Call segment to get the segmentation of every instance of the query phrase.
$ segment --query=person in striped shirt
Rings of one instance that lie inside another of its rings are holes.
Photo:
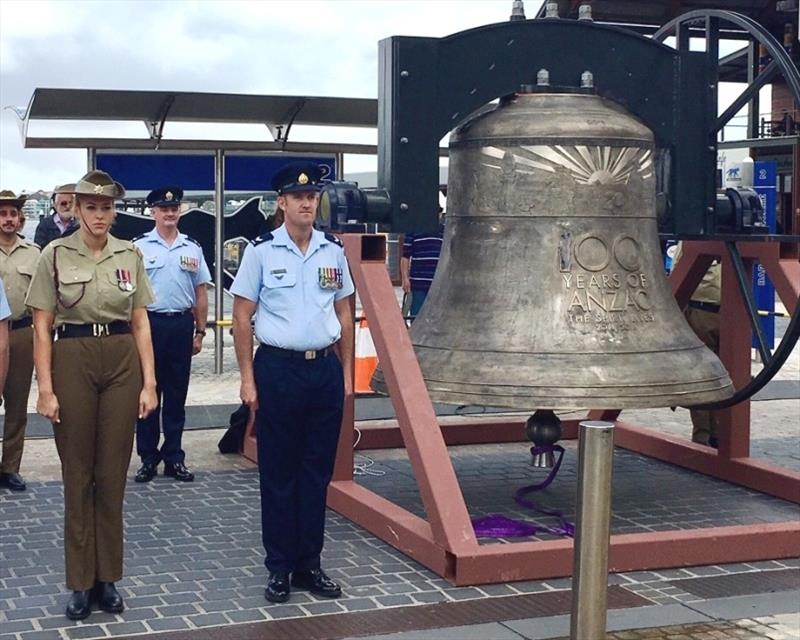
[[[402,286],[405,293],[411,296],[410,316],[416,317],[419,313],[427,296],[436,271],[442,246],[443,236],[443,225],[440,223],[438,231],[431,233],[409,233],[404,235],[403,250],[400,265],[402,280]]]

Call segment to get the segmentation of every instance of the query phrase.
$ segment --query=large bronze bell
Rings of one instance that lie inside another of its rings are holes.
[[[654,141],[651,131],[614,102],[587,93],[521,93],[460,126],[451,137],[447,211],[443,249],[437,273],[421,313],[411,327],[411,336],[429,393],[433,401],[529,409],[687,406],[717,401],[732,396],[732,382],[718,358],[702,344],[686,323],[666,281],[657,237]],[[380,371],[373,382],[375,389],[386,391]]]

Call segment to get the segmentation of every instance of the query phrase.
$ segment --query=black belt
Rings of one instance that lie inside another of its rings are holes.
[[[295,351],[281,348],[261,343],[259,348],[263,349],[269,353],[286,358],[293,358],[309,360],[326,357],[328,355],[333,351],[333,347],[330,346],[320,350]]]
[[[91,324],[66,324],[57,328],[56,333],[59,339],[69,338],[98,337],[131,333],[131,327],[129,322],[125,321],[114,321],[104,324],[97,323]]]
[[[710,303],[706,302],[690,300],[689,303],[689,307],[709,312],[715,313],[719,312],[720,308],[719,304]]]
[[[148,314],[149,314],[161,317],[176,317],[186,315],[192,313],[192,307],[181,311],[162,312],[160,311],[152,311],[148,310]]]
[[[11,331],[24,328],[32,326],[32,316],[28,316],[17,320],[11,320],[10,327]]]

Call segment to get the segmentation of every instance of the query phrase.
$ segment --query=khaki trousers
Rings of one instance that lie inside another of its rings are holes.
[[[132,334],[99,337],[57,339],[53,349],[53,385],[60,407],[60,423],[54,425],[55,439],[62,467],[65,503],[65,545],[66,583],[69,590],[87,590],[97,581],[114,582],[121,579],[123,571],[123,499],[134,436],[142,378],[138,354]]]
[[[716,354],[719,354],[720,324],[719,313],[695,308],[688,307],[685,313],[688,323],[704,344]],[[693,426],[692,442],[709,445],[709,438],[717,436],[717,420],[714,412],[707,410],[690,410],[691,419]]]
[[[33,339],[32,326],[9,331],[9,362],[8,373],[2,395],[5,409],[2,452],[2,464],[0,464],[0,473],[18,473],[23,452],[25,431],[27,422],[27,407],[32,379],[33,365]]]

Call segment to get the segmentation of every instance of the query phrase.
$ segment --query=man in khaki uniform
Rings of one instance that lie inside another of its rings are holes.
[[[38,247],[18,236],[22,207],[25,201],[24,197],[18,198],[12,191],[0,191],[0,276],[3,280],[11,309],[9,345],[9,370],[2,392],[3,403],[5,407],[2,455],[0,466],[0,484],[14,491],[23,491],[27,487],[19,471],[23,451],[25,430],[27,422],[27,406],[33,370],[33,343],[31,314],[23,302],[39,256]]]
[[[720,318],[719,314],[720,304],[721,268],[720,263],[714,263],[708,270],[692,296],[685,313],[688,323],[704,344],[716,354],[719,354],[720,326]],[[714,412],[709,410],[693,409],[690,411],[693,428],[692,441],[698,443],[717,447],[717,420]]]
[[[91,171],[76,184],[75,211],[81,227],[74,233],[53,241],[42,252],[25,301],[33,309],[35,357],[39,393],[36,410],[52,422],[64,480],[66,584],[73,591],[65,615],[74,621],[89,616],[93,601],[105,612],[118,613],[124,609],[123,599],[113,584],[123,576],[123,498],[137,417],[144,418],[156,405],[154,364],[146,306],[154,300],[140,252],[133,244],[108,234],[115,216],[114,200],[123,197],[124,189],[104,172]],[[53,328],[58,340],[51,341]]]
[[[8,347],[9,319],[11,316],[11,310],[8,304],[2,279],[0,277],[0,385],[4,385],[8,367]]]
[[[720,326],[720,318],[719,314],[721,295],[721,264],[716,260],[708,270],[692,295],[685,312],[685,316],[689,325],[704,344],[716,354],[719,354]],[[690,413],[693,426],[692,441],[697,443],[717,447],[717,423],[715,412],[707,410],[691,409]],[[675,257],[676,264],[682,254],[680,244]]]

